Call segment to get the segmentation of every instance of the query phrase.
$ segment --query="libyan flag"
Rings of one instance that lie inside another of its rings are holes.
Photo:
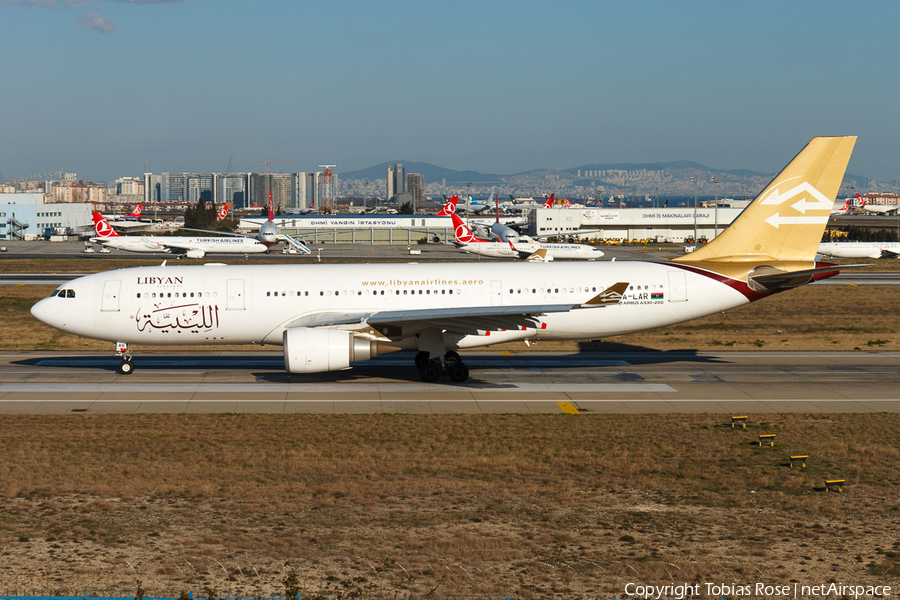
[[[659,292],[655,293],[651,293],[651,299],[663,299],[664,295],[663,293]]]

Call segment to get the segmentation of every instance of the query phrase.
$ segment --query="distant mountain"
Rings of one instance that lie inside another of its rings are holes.
[[[464,171],[458,171],[444,168],[428,163],[398,160],[380,164],[372,167],[356,171],[340,173],[340,178],[345,181],[355,179],[359,180],[366,179],[370,181],[383,180],[387,178],[387,168],[396,164],[401,164],[407,173],[417,173],[422,175],[426,183],[439,182],[445,179],[449,183],[462,183],[469,182],[482,184],[489,182],[499,182],[502,176],[494,174],[483,174],[472,170]]]
[[[690,190],[693,186],[691,178],[699,174],[702,181],[707,181],[712,173],[720,175],[720,188],[724,193],[749,192],[769,181],[776,173],[761,173],[746,169],[716,169],[691,161],[639,163],[589,164],[562,170],[537,169],[511,175],[485,174],[473,170],[461,171],[443,168],[429,163],[398,160],[384,163],[365,169],[340,174],[341,181],[360,180],[385,180],[387,168],[398,163],[402,165],[407,173],[420,173],[427,184],[446,181],[447,185],[459,186],[468,183],[481,186],[506,185],[525,186],[537,180],[545,180],[548,173],[560,174],[568,182],[577,186],[603,184],[608,190],[643,191],[650,189],[664,190],[667,194],[673,190]],[[665,172],[664,183],[655,182],[648,184],[647,177],[617,176],[599,178],[585,175],[589,171]],[[868,178],[846,173],[843,185],[864,188],[868,185]]]
[[[619,170],[634,171],[638,170],[657,171],[691,170],[718,173],[724,173],[740,177],[772,177],[776,174],[766,174],[744,169],[727,170],[711,168],[692,161],[672,161],[674,162],[639,163],[595,164],[589,164],[561,171],[573,175],[577,175],[578,171],[599,170]]]

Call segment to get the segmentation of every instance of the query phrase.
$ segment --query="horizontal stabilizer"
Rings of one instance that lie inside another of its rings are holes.
[[[748,282],[751,288],[758,292],[768,292],[778,289],[796,287],[810,282],[817,273],[832,273],[841,269],[870,266],[866,264],[856,264],[854,265],[834,265],[796,271],[785,271],[769,266],[760,266],[748,275]]]

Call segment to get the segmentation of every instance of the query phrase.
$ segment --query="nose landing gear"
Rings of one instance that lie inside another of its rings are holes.
[[[132,362],[132,355],[127,343],[117,342],[116,345],[116,350],[117,354],[122,359],[117,368],[117,372],[120,374],[127,375],[131,374],[134,370],[134,366]]]
[[[450,380],[454,382],[465,382],[469,375],[469,368],[463,363],[459,354],[453,351],[449,351],[442,357],[431,359],[429,353],[423,351],[416,354],[415,363],[420,373],[421,379],[426,382],[435,382],[443,375],[447,375]]]

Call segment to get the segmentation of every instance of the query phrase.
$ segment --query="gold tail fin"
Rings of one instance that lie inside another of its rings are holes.
[[[729,227],[709,243],[686,255],[673,259],[677,263],[721,262],[813,261],[856,140],[855,136],[845,137],[816,137],[779,173]]]

